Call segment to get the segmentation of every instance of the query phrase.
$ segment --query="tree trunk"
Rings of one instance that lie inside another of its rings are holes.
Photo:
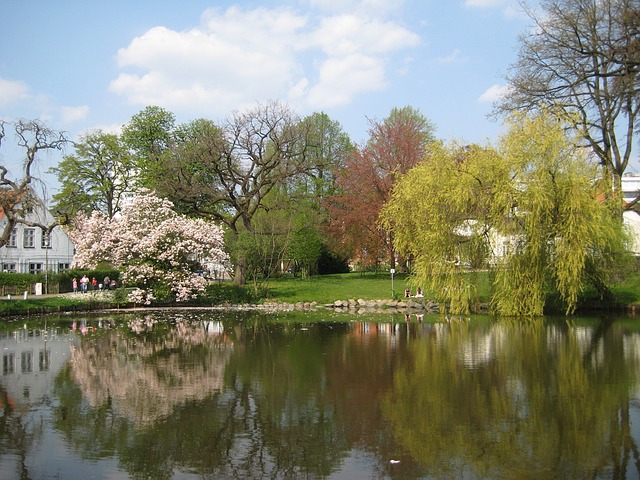
[[[243,258],[238,260],[235,266],[234,279],[234,284],[241,286],[246,284],[246,275],[247,267],[246,260]]]

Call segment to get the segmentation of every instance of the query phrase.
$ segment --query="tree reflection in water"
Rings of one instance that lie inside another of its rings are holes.
[[[629,461],[633,462],[632,479],[639,474],[637,440],[630,435],[629,400],[638,387],[638,336],[625,336],[623,327],[611,325],[604,333],[592,328],[546,325],[540,322],[526,325],[499,323],[488,326],[483,334],[465,325],[441,325],[433,341],[415,342],[412,346],[412,361],[395,374],[394,385],[383,402],[383,413],[393,425],[396,436],[425,468],[428,476],[457,478],[466,477],[513,479],[532,478],[626,478]]]
[[[92,469],[96,479],[117,476],[112,469],[136,478],[633,478],[638,475],[637,439],[631,426],[640,419],[636,402],[640,337],[627,322],[583,321],[574,324],[545,322],[522,324],[478,319],[445,322],[442,317],[409,318],[378,314],[356,317],[321,312],[268,315],[252,312],[179,312],[171,311],[88,320],[87,327],[76,331],[69,359],[56,374],[51,409],[52,426],[41,423],[40,429],[52,428],[63,435],[67,458],[59,473],[65,476],[67,465]],[[37,400],[28,405],[3,408],[4,430],[0,430],[1,453],[13,453],[38,477],[35,458],[42,458],[42,435],[21,420]],[[14,397],[0,387],[0,397],[6,407]]]

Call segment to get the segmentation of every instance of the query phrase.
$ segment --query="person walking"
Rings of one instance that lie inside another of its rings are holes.
[[[80,283],[82,293],[87,293],[88,289],[88,284],[91,282],[86,274],[81,278]]]

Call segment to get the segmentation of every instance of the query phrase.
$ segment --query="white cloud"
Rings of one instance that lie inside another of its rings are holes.
[[[80,106],[64,106],[60,108],[61,115],[62,121],[65,124],[73,123],[86,118],[90,110],[89,106],[85,105]]]
[[[440,63],[446,64],[457,63],[466,61],[467,60],[462,57],[461,56],[461,51],[458,49],[454,49],[450,54],[443,57],[441,57],[437,58],[437,62]]]
[[[348,103],[360,93],[384,88],[387,63],[390,56],[420,44],[419,36],[394,22],[360,15],[346,14],[312,18],[287,8],[244,10],[238,7],[231,7],[224,11],[213,9],[204,12],[200,27],[181,32],[159,26],[134,39],[117,53],[117,61],[122,73],[109,84],[112,91],[127,98],[129,102],[141,105],[159,105],[173,110],[212,115],[225,115],[246,105],[272,98],[295,100],[298,104],[319,108]],[[370,3],[388,5],[390,1],[366,0]]]
[[[0,106],[5,106],[25,99],[29,97],[29,88],[24,82],[18,81],[13,81],[2,78],[0,78]]]
[[[385,87],[386,83],[384,79],[384,67],[381,61],[369,56],[355,54],[348,56],[330,59],[322,64],[319,82],[309,91],[307,103],[313,107],[318,108],[339,106],[349,103],[353,96],[363,92],[380,90]]]
[[[500,99],[505,96],[508,91],[510,87],[507,85],[499,85],[495,84],[490,87],[479,97],[478,101],[482,103],[492,103]]]

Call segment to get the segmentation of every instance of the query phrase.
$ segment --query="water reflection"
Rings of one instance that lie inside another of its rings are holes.
[[[637,402],[640,336],[633,321],[587,320],[520,324],[479,319],[374,314],[353,318],[337,314],[293,312],[270,316],[252,312],[161,312],[55,321],[0,329],[3,369],[0,379],[0,472],[12,472],[9,478],[82,477],[90,469],[93,478],[546,478],[638,478],[639,411]]]

